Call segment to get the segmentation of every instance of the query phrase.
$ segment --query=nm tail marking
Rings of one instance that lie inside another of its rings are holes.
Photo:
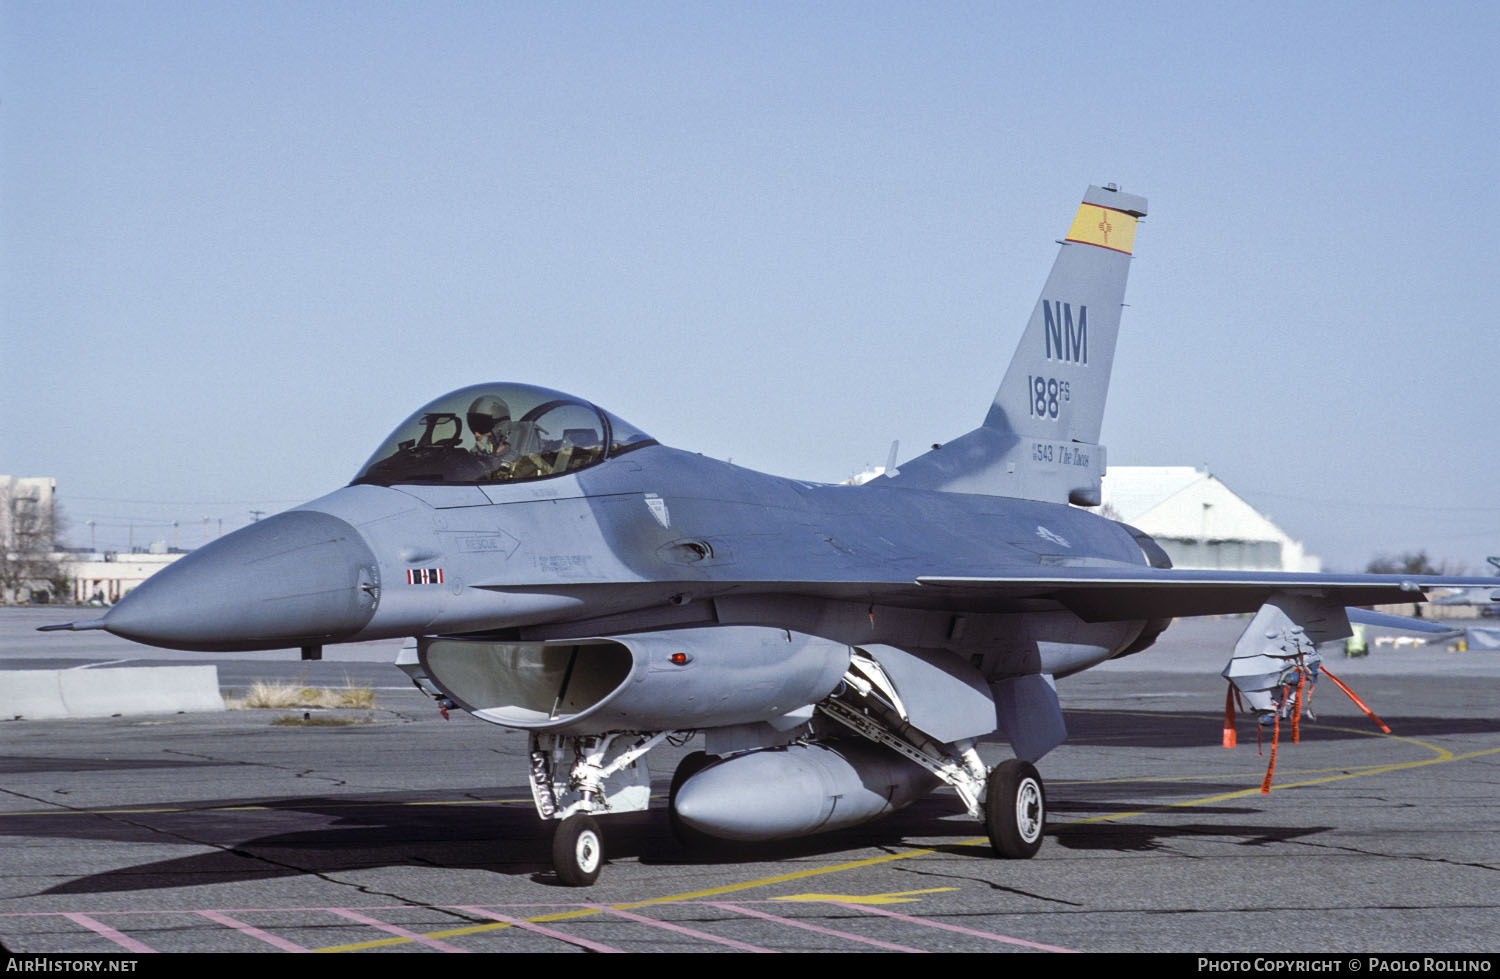
[[[1043,299],[1045,350],[1047,359],[1083,364],[1087,364],[1087,319],[1086,306],[1079,305],[1076,329],[1070,303]]]

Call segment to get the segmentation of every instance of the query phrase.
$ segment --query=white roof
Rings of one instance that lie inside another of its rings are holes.
[[[1103,506],[1111,508],[1117,518],[1153,536],[1197,540],[1258,540],[1287,542],[1292,540],[1268,518],[1235,494],[1210,473],[1190,467],[1138,467],[1110,466],[1103,480]]]

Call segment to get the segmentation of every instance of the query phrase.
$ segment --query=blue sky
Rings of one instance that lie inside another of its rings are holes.
[[[205,516],[230,528],[341,486],[404,415],[442,391],[501,378],[560,388],[603,405],[665,442],[770,472],[833,482],[883,458],[895,438],[905,458],[980,422],[1083,189],[1108,180],[1147,197],[1103,437],[1113,464],[1204,465],[1337,568],[1360,568],[1373,554],[1421,548],[1477,571],[1500,547],[1496,310],[1500,263],[1492,199],[1500,168],[1500,102],[1490,66],[1500,38],[1500,7],[1489,3],[1033,4],[0,2],[0,473],[56,476],[79,543],[113,547],[165,538],[200,544]]]

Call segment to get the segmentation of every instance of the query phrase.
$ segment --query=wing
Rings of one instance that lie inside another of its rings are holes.
[[[1092,566],[1048,568],[1045,575],[1032,570],[984,577],[920,576],[912,580],[831,580],[713,579],[630,582],[561,582],[550,585],[485,584],[477,586],[495,591],[544,592],[577,597],[598,608],[601,594],[609,594],[616,611],[736,595],[796,596],[972,612],[1032,611],[1064,607],[1089,622],[1256,612],[1275,593],[1292,593],[1347,607],[1424,601],[1428,589],[1443,587],[1500,587],[1494,578],[1213,571]]]
[[[1491,588],[1500,586],[1494,579],[1457,578],[1441,576],[1344,575],[1311,573],[1235,572],[1172,569],[1078,568],[1060,569],[1046,577],[918,577],[918,584],[938,592],[949,592],[1002,602],[1020,597],[1049,598],[1088,621],[1228,614],[1255,611],[1275,593],[1300,594],[1347,607],[1424,601],[1428,588],[1482,585]]]

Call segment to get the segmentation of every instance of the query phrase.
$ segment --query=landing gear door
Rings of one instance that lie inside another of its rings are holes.
[[[857,647],[876,660],[894,685],[911,725],[940,741],[952,743],[988,734],[996,729],[995,705],[986,681],[978,670],[948,652],[910,651],[887,645],[871,644]]]

